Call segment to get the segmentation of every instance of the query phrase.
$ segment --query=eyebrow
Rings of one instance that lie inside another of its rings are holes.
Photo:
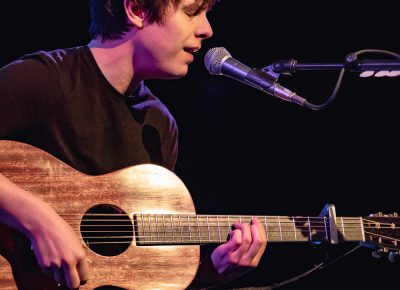
[[[212,4],[211,6],[212,1],[207,2],[206,0],[197,0],[190,4],[184,5],[184,8],[188,9],[192,9],[196,11],[197,12],[211,8]]]

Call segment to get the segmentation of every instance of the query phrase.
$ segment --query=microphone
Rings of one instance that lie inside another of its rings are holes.
[[[214,75],[224,75],[239,81],[256,88],[273,96],[286,101],[295,103],[302,106],[307,102],[307,100],[277,83],[277,78],[260,69],[253,69],[243,64],[230,56],[232,55],[223,47],[214,47],[207,52],[204,59],[205,66],[210,73]]]

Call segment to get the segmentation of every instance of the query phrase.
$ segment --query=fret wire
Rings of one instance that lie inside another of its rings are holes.
[[[161,240],[159,239],[159,235],[158,220],[158,215],[155,215],[156,228],[157,236],[157,241]]]
[[[171,215],[170,218],[171,225],[172,231],[172,235],[173,241],[175,241],[174,230],[173,215]]]
[[[344,238],[346,236],[345,231],[343,220],[343,218],[341,218],[341,221],[343,233],[342,234]]]
[[[142,213],[142,228],[143,236],[145,236],[145,229],[144,220],[144,216]]]
[[[310,241],[312,241],[312,235],[311,224],[310,219],[308,216],[308,221],[309,235]]]
[[[200,243],[201,243],[201,235],[200,230],[199,219],[197,215],[196,217],[198,230],[198,234]]]
[[[206,221],[207,222],[208,236],[208,240],[211,240],[210,231],[209,222],[208,215]]]
[[[293,227],[295,240],[297,240],[296,227],[295,223],[295,219],[293,217]]]
[[[150,240],[151,241],[152,241],[152,237],[151,222],[151,215],[149,215],[148,218],[149,226]]]
[[[363,221],[364,220],[360,217],[359,221],[361,228],[363,239],[364,242],[365,240],[365,231]]]
[[[162,219],[164,231],[164,237],[165,241],[167,241],[166,230],[166,229],[165,214],[162,214]]]
[[[267,222],[267,218],[268,217],[264,216],[264,220],[266,233],[267,239],[268,241],[268,236],[269,232]]]
[[[217,214],[217,219],[218,233],[219,241],[222,242],[221,237],[220,225],[219,221],[219,217]]]
[[[282,232],[281,223],[279,216],[278,217],[279,226],[280,232],[281,240],[283,240]]]
[[[230,233],[232,228],[230,227],[232,226],[230,221],[230,217],[228,214],[228,220],[227,218],[228,226],[228,235]]]
[[[187,216],[188,228],[189,238],[190,242],[192,240],[191,235],[191,230],[190,221],[190,217],[188,213]]]
[[[179,221],[180,232],[181,240],[182,243],[183,239],[182,234],[183,236],[182,230],[181,215],[180,214],[178,215]]]

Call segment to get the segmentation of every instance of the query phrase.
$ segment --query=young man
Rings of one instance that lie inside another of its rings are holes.
[[[196,51],[200,49],[203,40],[212,36],[212,30],[205,14],[213,6],[215,0],[90,0],[92,21],[91,26],[92,40],[85,46],[28,55],[0,69],[0,99],[2,106],[0,113],[0,138],[15,140],[30,144],[42,149],[82,172],[89,174],[101,174],[142,163],[156,163],[173,171],[177,156],[177,127],[175,121],[166,108],[147,88],[142,81],[149,79],[174,79],[185,75]],[[48,204],[17,186],[0,174],[0,221],[26,235],[32,244],[32,249],[42,270],[59,283],[71,289],[75,289],[88,280],[90,270],[80,241],[70,227]],[[206,287],[232,280],[257,265],[266,247],[265,231],[261,223],[255,218],[251,224],[236,223],[229,241],[221,245],[200,265],[198,274],[193,282],[193,287]],[[27,216],[28,209],[37,214]]]

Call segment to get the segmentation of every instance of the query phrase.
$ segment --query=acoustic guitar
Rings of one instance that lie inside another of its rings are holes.
[[[126,289],[186,289],[196,274],[199,261],[199,245],[209,243],[224,243],[234,221],[249,222],[253,216],[223,215],[197,215],[189,192],[183,183],[175,174],[160,166],[147,164],[130,167],[104,175],[92,176],[81,173],[42,150],[29,145],[13,141],[0,141],[0,172],[16,184],[46,201],[65,219],[81,239],[83,245],[87,252],[87,258],[90,269],[90,280],[79,289],[87,290],[109,285]],[[390,216],[358,217],[336,217],[333,206],[329,206],[327,215],[312,217],[284,216],[257,216],[263,223],[266,229],[268,242],[306,242],[317,243],[360,242],[374,245],[386,252],[399,252],[399,219],[396,214]],[[41,272],[27,239],[18,232],[0,223],[0,289],[7,290],[13,289],[36,290],[60,289],[55,282]],[[35,215],[33,211],[26,215]]]

